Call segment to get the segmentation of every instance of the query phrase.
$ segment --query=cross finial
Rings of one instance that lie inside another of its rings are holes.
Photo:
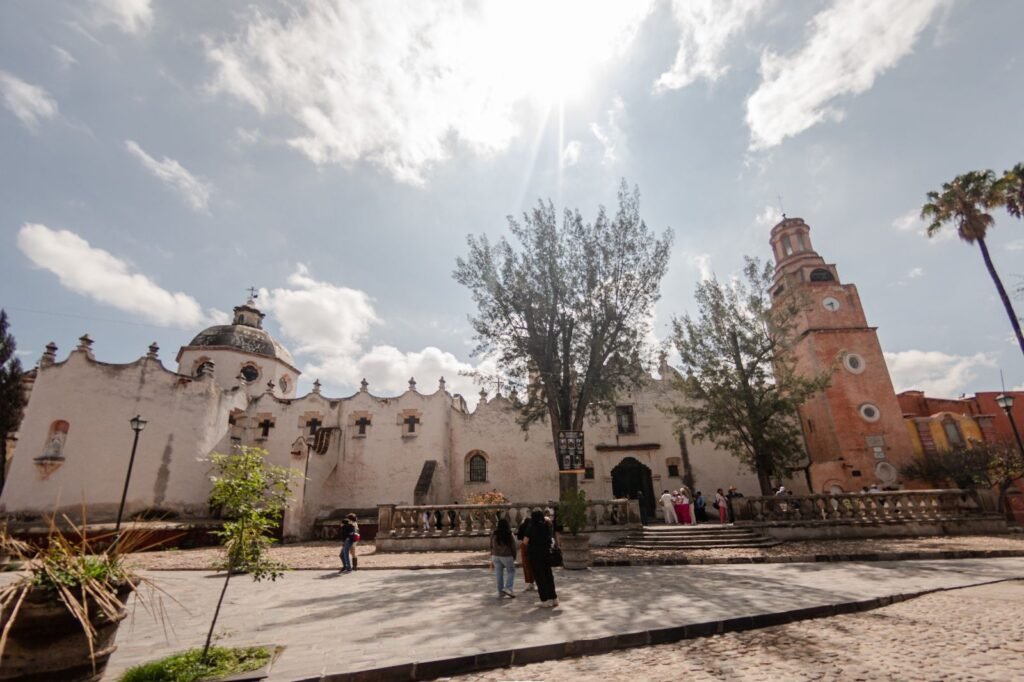
[[[416,390],[416,382],[414,378],[410,378],[409,382],[409,390],[414,391]]]
[[[254,287],[250,286],[247,290],[249,297],[250,301],[255,301],[258,297],[258,290]]]
[[[148,350],[147,357],[153,359],[157,359],[158,355],[159,347],[155,341],[149,345]]]
[[[320,394],[321,390],[321,382],[317,378],[313,383],[313,393],[318,394]]]
[[[360,383],[360,391],[363,392],[367,392],[368,390],[368,381],[364,378],[363,378]]]
[[[446,389],[446,382],[443,376],[439,379],[439,390],[441,391],[445,391]]]

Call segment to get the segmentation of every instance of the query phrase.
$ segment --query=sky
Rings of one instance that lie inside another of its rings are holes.
[[[613,209],[621,179],[641,190],[641,213],[650,229],[675,231],[673,254],[653,318],[655,336],[667,338],[672,318],[693,311],[693,290],[701,278],[734,276],[747,255],[769,259],[768,232],[784,213],[807,221],[815,249],[858,289],[870,324],[877,326],[895,386],[944,397],[1001,387],[1024,389],[1024,361],[977,248],[960,242],[950,231],[928,240],[917,217],[926,192],[970,169],[1003,170],[1024,159],[1022,3],[1011,0],[831,0],[788,3],[777,0],[490,2],[107,0],[7,0],[0,5],[0,303],[7,311],[23,362],[31,368],[51,340],[64,358],[87,332],[101,361],[133,362],[156,340],[170,369],[178,348],[207,326],[226,322],[254,285],[267,329],[293,352],[302,374],[300,395],[319,377],[328,396],[350,395],[364,376],[376,395],[398,394],[414,376],[422,391],[444,376],[450,389],[474,399],[479,388],[461,374],[488,361],[472,355],[471,297],[451,276],[469,235],[507,236],[507,219],[546,199],[593,219],[600,205]],[[1008,289],[1024,285],[1024,224],[999,211],[987,242]]]

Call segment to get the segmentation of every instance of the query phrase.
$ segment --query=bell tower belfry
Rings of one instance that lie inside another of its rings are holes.
[[[798,295],[803,311],[797,321],[794,351],[797,371],[814,375],[833,368],[831,386],[801,405],[800,416],[810,459],[809,479],[814,492],[855,492],[876,483],[881,488],[902,486],[899,469],[913,457],[913,448],[875,330],[869,326],[855,285],[841,283],[835,265],[826,262],[812,247],[809,226],[800,218],[785,218],[772,229],[770,239],[776,265],[772,296],[774,302]]]

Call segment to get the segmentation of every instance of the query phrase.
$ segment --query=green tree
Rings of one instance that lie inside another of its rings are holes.
[[[1005,511],[1007,492],[1014,480],[1024,476],[1024,456],[1016,444],[1002,441],[990,442],[972,441],[964,446],[958,446],[932,454],[926,454],[912,461],[901,469],[901,474],[906,477],[927,482],[937,487],[943,487],[951,483],[961,489],[998,489],[998,508]]]
[[[7,440],[10,435],[18,430],[26,403],[25,391],[22,382],[24,374],[20,360],[16,356],[16,343],[13,335],[8,332],[8,320],[6,312],[0,308],[0,456],[0,491],[2,491],[6,480],[7,450]]]
[[[1003,194],[1003,204],[1009,214],[1019,219],[1024,218],[1024,163],[1018,163],[1012,168],[1004,172],[1003,176],[999,181],[1002,186]]]
[[[267,451],[260,448],[240,446],[230,454],[214,453],[209,457],[212,465],[210,506],[219,509],[225,520],[222,530],[216,532],[224,545],[224,558],[217,568],[225,570],[225,579],[204,647],[202,659],[206,660],[215,627],[231,576],[238,573],[249,573],[254,581],[276,580],[285,569],[284,565],[271,559],[268,555],[269,548],[275,541],[272,534],[281,521],[291,496],[291,487],[295,474],[291,469],[266,463]]]
[[[742,278],[726,284],[714,277],[698,284],[695,296],[698,311],[695,319],[688,315],[673,321],[673,341],[680,355],[684,377],[679,385],[686,400],[671,409],[697,440],[710,440],[718,447],[732,453],[757,474],[762,494],[771,494],[773,481],[802,462],[805,456],[798,413],[799,405],[829,385],[832,369],[811,377],[797,373],[792,353],[795,323],[805,301],[794,291],[773,304],[769,294],[773,281],[773,266],[747,257]]]
[[[946,223],[951,223],[955,228],[959,237],[968,244],[977,244],[981,252],[985,265],[1001,299],[1022,352],[1024,354],[1024,335],[1010,299],[992,261],[986,242],[987,231],[994,225],[994,220],[989,211],[995,208],[1005,206],[1009,209],[1007,183],[997,181],[994,173],[990,170],[968,172],[943,185],[941,192],[932,191],[927,193],[928,202],[921,207],[921,218],[930,221],[926,232],[930,238],[938,233]],[[1019,204],[1013,203],[1014,211],[1019,208]]]
[[[672,233],[668,229],[658,239],[640,219],[638,189],[631,192],[623,180],[618,193],[618,210],[612,218],[601,207],[594,222],[586,224],[578,211],[565,210],[560,227],[553,204],[541,202],[519,222],[509,215],[508,224],[518,249],[503,238],[493,246],[486,237],[468,236],[468,256],[458,258],[453,277],[471,291],[478,313],[470,318],[478,343],[475,354],[495,354],[500,372],[508,378],[514,390],[525,389],[525,399],[516,404],[523,429],[539,420],[548,420],[556,443],[559,430],[581,430],[586,417],[604,413],[613,407],[617,393],[639,381],[649,321],[668,262]],[[575,489],[576,475],[560,476],[560,490]]]

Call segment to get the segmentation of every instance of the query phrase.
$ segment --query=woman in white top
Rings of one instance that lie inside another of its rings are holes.
[[[666,489],[660,499],[663,508],[665,523],[670,524],[678,524],[679,522],[676,514],[674,510],[673,497],[671,493]]]

